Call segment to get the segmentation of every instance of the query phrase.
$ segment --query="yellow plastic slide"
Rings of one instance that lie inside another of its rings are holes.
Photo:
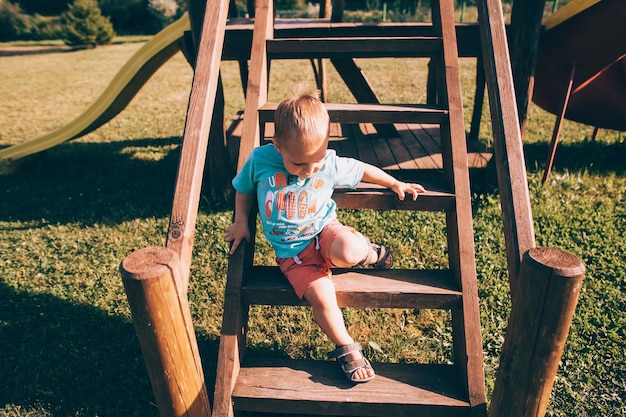
[[[185,13],[180,19],[169,25],[153,37],[132,56],[114,77],[105,90],[85,112],[66,125],[56,130],[23,143],[0,149],[0,165],[6,165],[13,161],[44,150],[67,141],[84,135],[100,127],[121,112],[153,74],[166,62],[179,51],[177,43],[183,36],[184,32],[190,29],[189,16]]]

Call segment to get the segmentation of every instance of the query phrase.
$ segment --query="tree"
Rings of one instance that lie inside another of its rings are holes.
[[[0,42],[9,41],[22,38],[26,34],[29,32],[32,27],[31,18],[27,15],[25,15],[19,5],[13,3],[0,0]]]
[[[64,27],[62,33],[65,44],[76,47],[93,48],[99,45],[109,43],[115,35],[115,32],[109,18],[102,15],[96,0],[75,0],[66,12],[62,13],[62,20]]]

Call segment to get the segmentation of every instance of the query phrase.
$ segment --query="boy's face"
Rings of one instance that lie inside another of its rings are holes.
[[[326,153],[327,143],[324,139],[317,148],[310,149],[299,144],[291,142],[288,145],[284,144],[281,146],[274,140],[274,145],[282,157],[284,165],[288,173],[296,176],[301,179],[306,179],[310,177],[321,169]]]

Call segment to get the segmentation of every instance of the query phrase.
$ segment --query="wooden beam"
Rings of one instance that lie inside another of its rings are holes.
[[[501,4],[500,0],[477,0],[484,63],[491,115],[494,143],[494,151],[503,216],[504,230],[510,285],[514,289],[514,282],[519,273],[519,268],[523,254],[535,246],[535,236],[526,173],[520,127],[517,111],[514,86]]]
[[[229,0],[210,2],[205,14],[197,62],[202,64],[196,66],[190,96],[172,208],[166,246],[179,254],[181,271],[181,288],[186,291],[188,284],[193,247],[193,243],[209,135],[213,112],[217,94],[223,42],[225,34]]]

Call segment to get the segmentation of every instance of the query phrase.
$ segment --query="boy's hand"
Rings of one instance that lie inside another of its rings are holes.
[[[417,198],[419,193],[425,192],[426,190],[422,185],[413,183],[406,183],[396,180],[389,188],[397,194],[400,200],[404,200],[406,194],[412,195],[414,202]]]
[[[246,222],[236,222],[230,225],[226,230],[224,235],[225,241],[232,242],[230,253],[231,255],[234,254],[240,243],[244,239],[248,242],[250,242],[251,237],[249,228]]]

